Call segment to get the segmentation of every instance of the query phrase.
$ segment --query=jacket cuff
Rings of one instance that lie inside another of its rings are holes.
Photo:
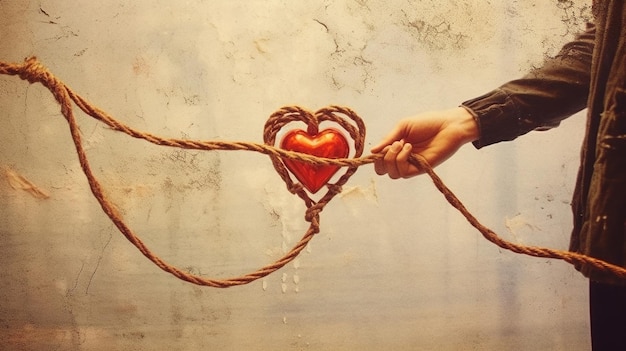
[[[463,102],[460,106],[467,109],[474,117],[478,125],[480,135],[479,139],[472,143],[478,149],[498,142],[512,140],[519,136],[519,112],[513,101],[506,92],[501,89],[497,89],[473,99]]]

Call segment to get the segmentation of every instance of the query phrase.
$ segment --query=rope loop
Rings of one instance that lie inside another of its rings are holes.
[[[51,73],[34,57],[28,57],[23,64],[0,62],[0,74],[16,75],[32,84],[39,82],[49,90],[61,106],[61,112],[67,121],[81,167],[88,181],[92,193],[106,214],[126,238],[146,257],[161,269],[184,281],[199,285],[223,288],[247,284],[278,270],[299,255],[314,235],[319,232],[319,222],[320,214],[326,204],[341,191],[342,187],[360,166],[372,163],[381,158],[380,154],[362,157],[365,133],[365,125],[358,115],[347,107],[331,106],[312,113],[296,106],[283,107],[269,117],[264,129],[264,144],[243,142],[203,141],[164,138],[131,128],[91,104],[73,91]],[[110,127],[111,129],[157,145],[196,150],[231,150],[252,151],[268,155],[277,171],[286,183],[288,190],[302,198],[306,206],[305,220],[311,225],[297,244],[280,259],[251,273],[228,279],[212,279],[192,274],[170,265],[154,254],[126,224],[121,215],[105,195],[99,182],[93,173],[83,146],[80,131],[74,117],[72,102],[86,114]],[[352,158],[338,159],[329,159],[283,150],[274,146],[276,133],[285,125],[295,121],[305,122],[313,132],[321,121],[335,122],[350,134],[355,143],[355,153]],[[488,240],[501,248],[525,255],[563,260],[574,265],[587,265],[621,279],[626,279],[626,269],[582,254],[537,247],[520,245],[508,242],[480,223],[442,181],[422,156],[413,154],[409,159],[412,164],[429,175],[434,184],[452,206],[456,209]],[[327,184],[328,190],[317,202],[310,198],[302,185],[291,180],[281,161],[288,158],[317,165],[338,165],[347,169],[334,184]]]

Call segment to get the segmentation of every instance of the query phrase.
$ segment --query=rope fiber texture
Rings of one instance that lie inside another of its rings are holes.
[[[91,104],[73,91],[47,69],[34,57],[29,57],[22,63],[9,63],[0,61],[0,74],[20,77],[32,84],[40,83],[51,92],[61,107],[61,112],[67,121],[81,167],[88,181],[91,191],[105,213],[125,237],[146,257],[160,268],[182,280],[198,285],[223,288],[246,284],[275,272],[298,256],[315,234],[319,232],[319,216],[325,205],[337,194],[341,192],[341,187],[360,166],[372,163],[381,158],[383,154],[374,154],[362,157],[365,128],[360,118],[348,108],[331,105],[312,114],[298,107],[284,107],[272,114],[266,123],[264,133],[265,144],[246,142],[216,141],[202,141],[164,138],[129,127]],[[157,145],[186,149],[201,150],[250,151],[268,155],[277,171],[286,183],[288,190],[302,198],[307,208],[305,218],[311,224],[304,235],[292,249],[275,262],[250,273],[227,279],[211,279],[184,271],[169,264],[153,253],[125,223],[121,215],[107,197],[92,170],[84,149],[80,131],[74,115],[72,102],[86,114],[115,130]],[[355,156],[350,158],[329,159],[281,149],[274,146],[276,133],[286,124],[293,121],[302,121],[315,131],[320,121],[332,121],[341,125],[355,141]],[[585,264],[626,280],[626,269],[595,258],[572,252],[515,244],[502,239],[494,232],[482,224],[473,216],[420,155],[414,154],[408,159],[412,164],[428,174],[436,187],[444,196],[451,206],[458,210],[487,240],[504,249],[531,256],[563,260],[574,265]],[[335,165],[347,168],[345,172],[334,184],[327,184],[328,192],[317,201],[311,199],[301,185],[292,181],[282,162],[285,157],[314,165]]]

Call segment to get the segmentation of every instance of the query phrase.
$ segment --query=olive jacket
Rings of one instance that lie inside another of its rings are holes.
[[[587,29],[563,47],[557,56],[548,60],[539,68],[484,95],[461,104],[474,115],[479,126],[480,138],[473,144],[478,148],[503,141],[511,140],[533,130],[543,130],[558,126],[560,121],[587,107],[586,135],[581,148],[581,162],[572,203],[574,222],[569,250],[601,259],[626,268],[626,3],[622,0],[595,0],[593,6],[594,22],[587,25]],[[578,265],[577,269],[594,281],[626,285],[626,280],[599,271],[587,265]]]

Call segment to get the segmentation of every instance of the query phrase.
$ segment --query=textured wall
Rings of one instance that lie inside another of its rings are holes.
[[[479,236],[445,201],[426,176],[397,182],[375,176],[371,166],[363,166],[321,214],[321,232],[292,264],[249,285],[223,290],[194,286],[165,273],[143,257],[115,228],[92,197],[73,148],[66,123],[51,95],[40,85],[29,85],[17,78],[1,76],[0,81],[0,309],[0,348],[7,350],[479,350],[588,350],[587,282],[566,263],[521,256],[502,251]],[[261,142],[264,120],[280,106],[297,104],[313,110],[331,104],[348,105],[363,117],[368,128],[366,150],[379,140],[399,118],[431,109],[448,108],[536,67],[583,27],[591,12],[586,1],[350,1],[40,1],[0,1],[0,60],[17,62],[33,54],[77,92],[117,118],[138,129],[171,138],[238,140]],[[225,278],[249,272],[275,260],[298,241],[306,226],[303,203],[288,192],[265,155],[241,152],[197,152],[158,147],[115,132],[79,113],[80,126],[95,172],[130,226],[161,257],[184,270],[209,277]],[[571,225],[569,206],[584,118],[578,114],[557,128],[477,151],[468,145],[437,171],[477,217],[504,237],[515,242],[566,249]]]

